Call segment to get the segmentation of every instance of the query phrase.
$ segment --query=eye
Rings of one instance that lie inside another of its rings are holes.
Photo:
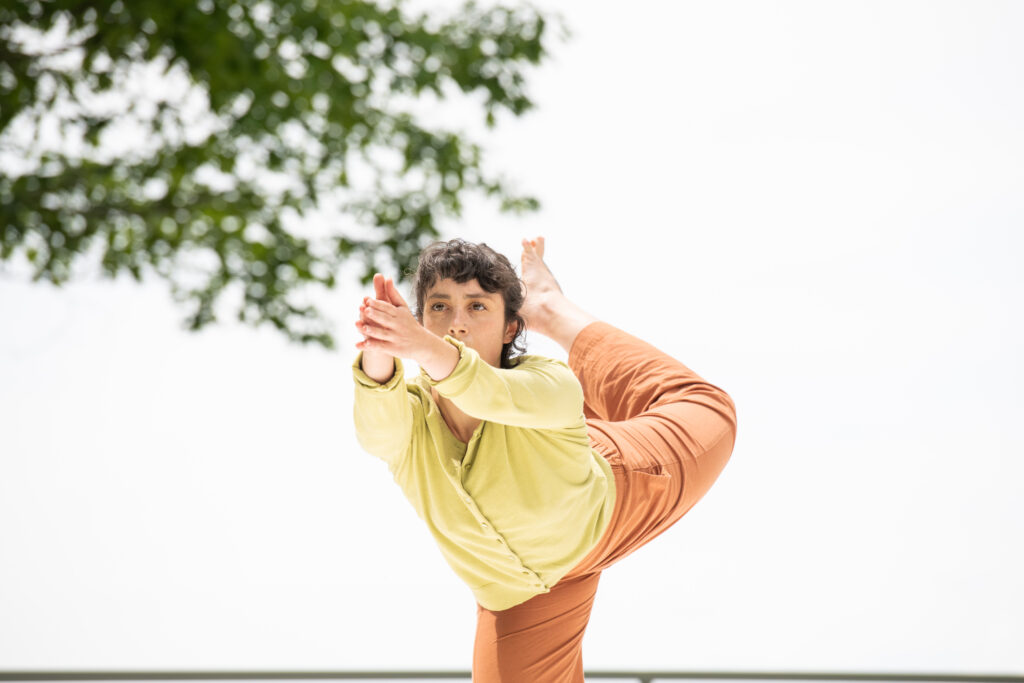
[[[482,303],[478,302],[475,302],[471,304],[472,309],[478,311],[482,310],[486,310],[486,306]]]
[[[443,303],[438,302],[431,305],[431,311],[438,312],[442,311],[446,305]]]

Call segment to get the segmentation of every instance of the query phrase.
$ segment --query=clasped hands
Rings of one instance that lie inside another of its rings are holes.
[[[363,351],[363,371],[380,384],[392,377],[395,357],[414,360],[434,380],[444,379],[453,371],[459,360],[459,352],[457,348],[426,329],[413,315],[408,305],[395,287],[393,280],[378,273],[373,278],[375,298],[365,297],[359,309],[359,319],[355,324],[364,339],[356,344],[357,348]]]

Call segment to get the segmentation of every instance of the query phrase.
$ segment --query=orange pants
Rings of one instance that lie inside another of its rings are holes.
[[[628,555],[669,528],[707,492],[732,454],[736,430],[735,408],[730,396],[683,365],[650,345],[603,322],[588,324],[573,342],[568,363],[582,384],[589,435],[593,448],[611,463],[617,485],[615,510],[607,530],[590,554],[547,592],[506,610],[494,611],[479,606],[473,661],[473,683],[583,683],[582,642],[602,570]]]

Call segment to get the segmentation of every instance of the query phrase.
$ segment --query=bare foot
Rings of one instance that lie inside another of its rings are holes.
[[[546,335],[544,324],[549,315],[548,305],[553,295],[561,293],[561,288],[543,261],[544,245],[544,237],[538,237],[532,240],[522,239],[523,250],[521,257],[521,278],[526,286],[526,298],[520,313],[526,318],[528,328]]]
[[[598,319],[584,311],[566,298],[557,282],[543,261],[544,240],[541,236],[533,240],[523,240],[523,250],[521,260],[521,277],[526,286],[526,297],[521,313],[527,321],[527,328],[557,341],[568,353],[577,334],[585,327]]]

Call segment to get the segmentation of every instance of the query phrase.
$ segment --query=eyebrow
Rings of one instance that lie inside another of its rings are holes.
[[[465,294],[466,298],[487,299],[493,298],[497,293],[472,292]],[[449,300],[452,298],[449,294],[433,293],[426,298],[431,299],[440,299]]]

